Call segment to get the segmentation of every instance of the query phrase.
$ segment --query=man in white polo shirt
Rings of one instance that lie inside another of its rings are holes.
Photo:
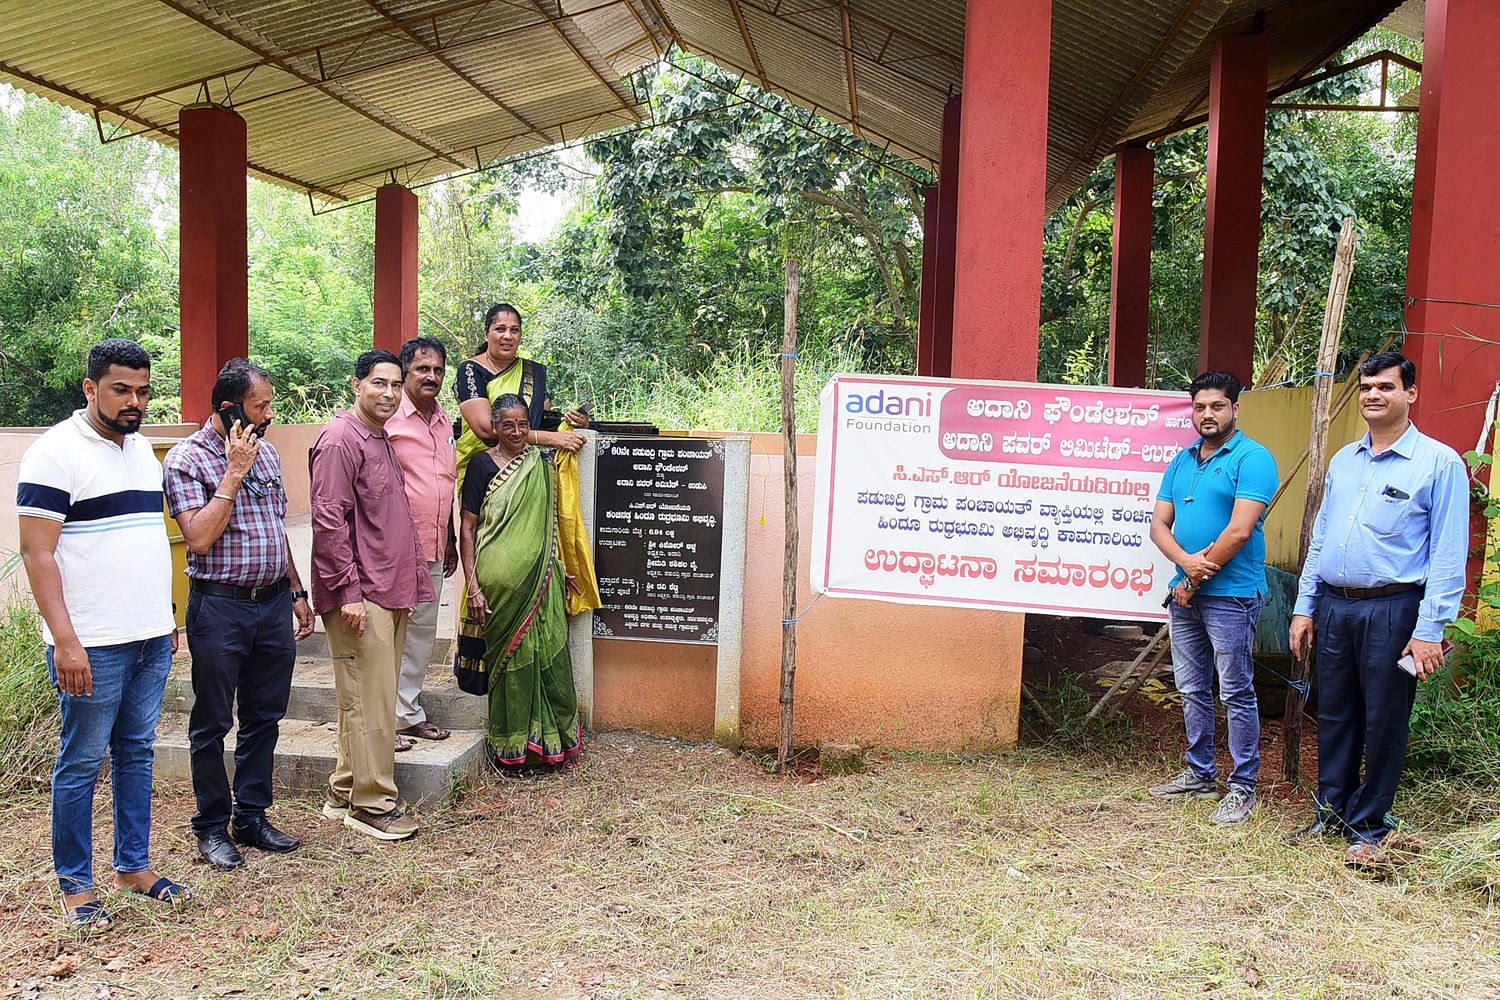
[[[177,905],[192,897],[187,889],[151,871],[148,858],[154,737],[166,679],[177,644],[171,596],[171,556],[163,513],[162,472],[149,441],[138,435],[149,398],[150,358],[131,340],[109,339],[91,348],[83,388],[87,405],[47,431],[26,451],[19,466],[17,503],[21,552],[34,598],[41,613],[49,677],[60,692],[61,738],[53,776],[51,813],[53,857],[69,925],[88,934],[113,926],[96,894],[92,871],[92,821],[94,790],[107,749],[112,763],[115,886]]]

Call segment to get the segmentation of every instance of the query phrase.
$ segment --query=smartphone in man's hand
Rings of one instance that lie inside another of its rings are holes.
[[[1417,674],[1416,667],[1416,661],[1413,654],[1407,653],[1398,659],[1397,666],[1415,678]],[[1441,645],[1441,652],[1445,657],[1453,647],[1453,644],[1449,640],[1443,639]]]
[[[227,437],[237,420],[240,424],[242,433],[248,434],[254,429],[247,417],[241,404],[231,403],[218,411]]]

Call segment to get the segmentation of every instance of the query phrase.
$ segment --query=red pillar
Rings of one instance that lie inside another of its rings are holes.
[[[942,116],[940,166],[937,203],[934,302],[932,364],[931,376],[947,378],[953,376],[955,294],[957,254],[957,222],[959,201],[960,147],[963,102],[960,94],[947,100]]]
[[[180,293],[181,411],[184,422],[205,420],[211,405],[211,390],[219,369],[229,358],[248,355],[247,144],[245,120],[231,110],[212,104],[184,108],[179,115],[180,180]]]
[[[1500,76],[1500,7],[1491,0],[1427,0],[1423,64],[1407,280],[1406,322],[1409,332],[1402,350],[1416,365],[1419,393],[1413,415],[1421,430],[1462,452],[1473,448],[1480,434],[1484,407],[1500,374],[1500,309],[1460,303],[1500,303],[1500,232],[1494,221],[1500,214],[1500,138],[1495,126],[1494,83]],[[1472,581],[1478,570],[1478,557],[1470,565]],[[1482,538],[1482,524],[1476,518],[1476,538]]]
[[[389,184],[378,189],[376,195],[375,267],[373,303],[374,348],[399,353],[401,346],[418,333],[418,202],[415,192],[399,185]]]
[[[931,376],[934,341],[935,295],[937,280],[937,225],[939,190],[937,185],[925,187],[923,209],[923,239],[916,372],[920,376]]]
[[[967,4],[958,192],[953,376],[1032,381],[1036,379],[1046,172],[1052,0],[992,0]]]
[[[1241,34],[1222,37],[1213,43],[1210,71],[1210,107],[1203,287],[1198,370],[1229,370],[1249,385],[1253,367],[1267,79],[1268,43],[1266,36]]]
[[[1115,386],[1146,387],[1153,214],[1154,151],[1143,147],[1118,150],[1116,156],[1109,356],[1109,383]]]

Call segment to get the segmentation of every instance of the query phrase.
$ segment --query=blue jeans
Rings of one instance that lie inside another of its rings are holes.
[[[114,844],[113,869],[124,874],[148,870],[153,754],[156,726],[172,656],[169,635],[151,639],[87,649],[94,693],[75,696],[60,692],[61,738],[54,772],[51,813],[54,866],[63,893],[76,893],[92,889],[92,829],[94,792],[105,755],[109,750],[113,796]],[[57,685],[53,646],[46,651],[49,679]]]
[[[1262,598],[1197,595],[1187,608],[1170,603],[1170,635],[1176,687],[1182,696],[1187,744],[1186,759],[1188,767],[1202,780],[1217,780],[1214,752],[1215,716],[1212,693],[1213,676],[1217,671],[1220,696],[1226,707],[1229,746],[1235,766],[1227,784],[1248,791],[1255,790],[1260,762],[1259,745],[1260,725],[1253,679],[1252,643],[1262,604]]]

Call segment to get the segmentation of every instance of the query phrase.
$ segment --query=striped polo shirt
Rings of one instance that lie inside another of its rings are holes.
[[[164,515],[161,466],[148,439],[138,433],[125,435],[120,445],[96,433],[81,409],[51,428],[27,449],[18,468],[17,514],[63,522],[55,553],[68,614],[83,647],[106,646],[164,636],[174,629],[171,592],[172,562]],[[48,646],[56,643],[44,621],[42,634]]]

